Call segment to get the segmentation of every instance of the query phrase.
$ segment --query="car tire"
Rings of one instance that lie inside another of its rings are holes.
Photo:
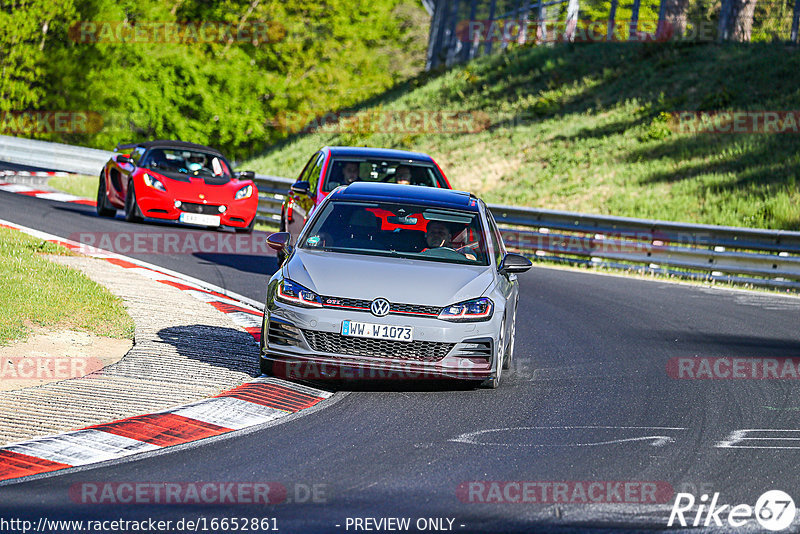
[[[254,226],[256,221],[256,217],[254,216],[251,222],[246,227],[240,228],[235,228],[236,233],[243,233],[248,234],[253,232]]]
[[[259,358],[260,362],[260,369],[261,373],[265,375],[272,376],[273,374],[273,367],[274,362],[272,360],[264,358],[260,356]]]
[[[505,319],[500,329],[500,337],[498,341],[498,348],[497,352],[498,356],[501,360],[497,366],[497,371],[495,377],[486,380],[482,382],[481,386],[488,389],[496,389],[500,386],[502,375],[502,370],[505,369],[505,352],[504,345]]]
[[[129,180],[128,185],[125,206],[125,219],[129,222],[138,222],[142,221],[142,214],[137,202],[133,180]]]
[[[509,370],[511,366],[513,359],[515,344],[515,321],[513,321],[511,327],[511,332],[509,340],[507,345],[506,350],[503,361],[503,370]]]
[[[96,211],[99,217],[115,217],[117,210],[114,208],[108,206],[106,191],[106,183],[102,172],[100,175],[99,182],[96,206]]]

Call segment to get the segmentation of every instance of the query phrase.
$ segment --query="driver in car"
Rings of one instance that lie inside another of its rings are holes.
[[[191,172],[195,173],[200,170],[204,167],[205,159],[202,154],[193,153],[195,154],[191,154],[187,160],[187,169]]]
[[[466,252],[463,248],[459,249],[455,249],[452,240],[452,234],[448,226],[442,222],[438,221],[431,221],[427,224],[425,237],[428,248],[424,249],[422,253],[439,248],[446,248],[463,254],[467,259],[476,260],[476,256],[470,252]]]

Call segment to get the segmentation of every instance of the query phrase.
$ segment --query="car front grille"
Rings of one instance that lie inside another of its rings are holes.
[[[422,341],[416,341],[406,342],[344,336],[338,333],[309,330],[302,330],[304,337],[313,351],[355,356],[378,357],[425,362],[439,362],[451,351],[455,344],[449,343]]]
[[[398,303],[390,303],[390,314],[409,315],[438,316],[443,309],[439,307]],[[321,298],[324,307],[343,308],[369,312],[372,301],[359,299],[342,298],[325,296]]]
[[[202,214],[219,215],[220,213],[218,205],[202,204],[196,203],[182,202],[180,206],[180,210],[190,213]]]

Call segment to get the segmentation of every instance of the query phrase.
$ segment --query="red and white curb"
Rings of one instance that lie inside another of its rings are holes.
[[[139,453],[154,451],[267,423],[312,407],[332,396],[331,392],[271,377],[261,377],[211,398],[160,412],[141,415],[51,436],[33,439],[0,447],[0,481],[8,480],[121,458]],[[92,257],[100,258],[125,268],[134,269],[146,277],[182,290],[228,315],[233,322],[241,326],[258,342],[263,314],[259,303],[198,280],[133,259],[91,247],[9,222],[0,220],[0,227],[14,229]]]
[[[14,176],[37,177],[55,177],[53,176],[65,177],[73,175],[74,173],[65,172],[61,171],[37,171],[33,172],[29,171],[5,170],[0,171],[0,176]]]
[[[96,201],[65,193],[41,190],[29,185],[5,182],[2,178],[7,176],[40,177],[70,176],[70,173],[60,172],[38,172],[16,171],[0,171],[0,190],[53,201],[73,203],[91,206],[96,206]]]

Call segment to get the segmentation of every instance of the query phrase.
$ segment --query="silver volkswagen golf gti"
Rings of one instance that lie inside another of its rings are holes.
[[[319,205],[292,246],[289,233],[273,233],[268,239],[269,246],[288,255],[286,260],[269,281],[261,341],[261,369],[263,373],[302,379],[393,379],[456,378],[476,381],[493,388],[499,385],[502,371],[509,368],[514,349],[515,319],[519,290],[516,274],[528,270],[532,263],[521,255],[507,253],[493,217],[482,200],[466,192],[417,186],[360,182],[336,189]]]

